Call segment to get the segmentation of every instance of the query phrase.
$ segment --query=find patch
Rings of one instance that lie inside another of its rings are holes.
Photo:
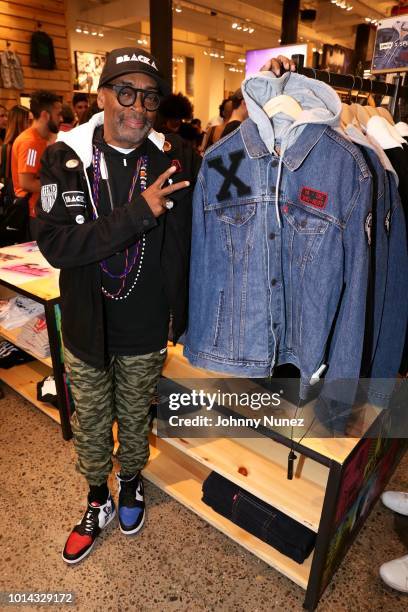
[[[245,156],[244,150],[240,150],[228,154],[230,162],[229,167],[226,167],[221,156],[212,159],[208,161],[208,167],[214,169],[224,177],[224,181],[219,191],[216,195],[218,202],[232,198],[230,187],[233,184],[237,190],[237,195],[241,197],[252,193],[250,186],[245,184],[237,175],[238,169]]]
[[[300,195],[300,200],[307,204],[316,208],[323,209],[327,206],[328,194],[308,187],[302,187]]]

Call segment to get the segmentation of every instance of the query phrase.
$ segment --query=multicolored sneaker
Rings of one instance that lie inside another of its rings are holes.
[[[88,507],[82,519],[73,529],[66,542],[62,555],[63,560],[71,565],[79,562],[90,553],[97,537],[104,528],[109,524],[116,514],[115,506],[112,498],[110,494],[105,504],[94,502],[88,503]]]
[[[137,533],[143,525],[145,518],[144,488],[143,483],[143,479],[140,472],[130,479],[122,479],[120,474],[116,474],[119,488],[119,496],[118,511],[120,531],[125,534],[130,535]]]

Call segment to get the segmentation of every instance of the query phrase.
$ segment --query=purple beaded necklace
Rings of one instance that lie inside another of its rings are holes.
[[[122,300],[127,298],[135,286],[140,275],[144,255],[146,238],[144,233],[142,238],[136,242],[135,246],[130,249],[126,247],[125,254],[125,264],[123,269],[119,274],[115,274],[109,271],[106,260],[100,261],[101,270],[112,279],[118,279],[121,281],[119,289],[115,293],[111,293],[102,286],[102,291],[105,296],[114,300]],[[140,181],[141,192],[145,190],[147,186],[147,169],[148,157],[146,155],[139,157],[132,180],[128,196],[128,203],[130,203],[138,178]],[[96,210],[99,208],[101,174],[101,151],[94,146],[93,161],[93,170],[94,176],[92,189],[92,193]],[[138,267],[135,279],[128,291],[125,294],[126,279],[136,264]],[[92,218],[97,219],[95,211]]]

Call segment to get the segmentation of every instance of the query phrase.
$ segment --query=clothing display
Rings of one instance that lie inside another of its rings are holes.
[[[202,501],[213,508],[217,512],[255,536],[266,542],[283,554],[289,557],[298,563],[303,563],[309,556],[313,550],[316,538],[315,533],[288,516],[221,476],[215,472],[211,472],[203,484],[203,496]]]
[[[0,53],[0,65],[1,87],[9,89],[12,88],[20,90],[24,89],[24,78],[22,64],[20,57],[13,51],[8,50]]]
[[[38,317],[35,317],[31,319],[24,324],[17,338],[19,345],[23,348],[31,351],[43,358],[50,357],[50,351],[47,326],[44,313]]]
[[[55,380],[53,376],[49,376],[37,383],[37,400],[50,403],[57,407],[58,407],[58,401]]]
[[[34,357],[26,353],[20,349],[16,346],[9,342],[4,340],[5,341],[0,341],[0,368],[9,369],[15,366],[23,364],[34,360]]]
[[[306,399],[311,386],[323,376],[326,382],[358,379],[368,350],[371,375],[375,369],[376,377],[396,375],[407,321],[408,261],[404,223],[393,171],[385,171],[380,161],[368,161],[375,154],[369,146],[362,147],[339,129],[341,105],[338,95],[325,83],[294,73],[286,73],[281,78],[265,72],[249,76],[243,83],[242,88],[249,115],[238,130],[218,143],[205,155],[194,194],[189,321],[184,353],[193,365],[245,377],[268,377],[277,365],[289,363],[299,368],[301,377],[300,398]],[[270,118],[266,112],[271,101],[282,95],[291,96],[300,112],[295,118],[279,111]],[[352,385],[343,400],[346,405],[353,401]],[[395,326],[402,334],[397,338],[389,338]],[[392,352],[391,368],[387,364]],[[373,231],[373,215],[377,223]]]
[[[20,295],[19,296],[4,300],[0,300],[0,325],[6,329],[11,330],[22,326],[34,317],[44,315],[44,306],[38,302],[24,296]]]
[[[40,30],[33,33],[31,37],[30,48],[30,64],[32,68],[50,70],[56,69],[56,62],[53,42],[51,37],[45,32]]]

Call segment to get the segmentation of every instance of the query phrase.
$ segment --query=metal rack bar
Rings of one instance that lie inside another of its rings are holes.
[[[313,68],[303,67],[298,67],[299,74],[322,81],[334,87],[344,88],[349,90],[354,89],[363,92],[393,97],[395,93],[401,98],[408,98],[408,87],[402,87],[379,81],[367,79],[358,76],[339,74],[323,70],[318,70]]]

